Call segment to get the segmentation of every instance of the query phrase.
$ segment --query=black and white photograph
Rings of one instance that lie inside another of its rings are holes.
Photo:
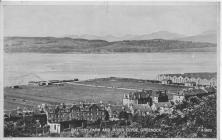
[[[2,2],[3,29],[0,33],[3,37],[2,55],[3,59],[3,99],[2,122],[3,138],[41,137],[46,138],[56,137],[63,138],[215,138],[219,136],[219,90],[220,11],[220,2],[146,2],[126,1],[68,2]]]

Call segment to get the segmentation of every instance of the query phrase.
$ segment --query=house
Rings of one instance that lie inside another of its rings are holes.
[[[152,104],[152,97],[151,99],[152,90],[143,90],[141,91],[131,92],[128,94],[124,94],[123,103],[123,105],[125,105],[129,107],[130,107],[131,104],[146,105],[144,106],[148,105],[151,106]]]
[[[88,104],[84,104],[80,105],[80,111],[76,113],[79,113],[80,118],[83,120],[92,121],[94,122],[98,120],[103,120],[107,119],[106,112],[107,112],[104,107],[100,105],[92,104],[86,105]]]
[[[149,106],[145,106],[135,105],[131,105],[130,108],[131,112],[130,112],[133,116],[137,111],[137,115],[139,111],[139,115],[144,115],[148,114],[153,111],[151,107]]]
[[[45,86],[50,84],[46,81],[30,81],[29,80],[28,85],[33,86]]]
[[[168,102],[169,101],[168,96],[166,90],[163,92],[159,92],[158,103],[161,102]]]
[[[216,87],[217,85],[217,80],[214,76],[213,78],[211,78],[210,82],[210,86],[212,86]]]
[[[123,105],[127,105],[125,106],[130,107],[130,105],[144,106],[148,106],[148,107],[152,106],[153,103],[166,102],[170,101],[169,100],[169,97],[168,97],[166,89],[165,91],[157,90],[159,91],[147,90],[143,90],[141,91],[131,92],[128,94],[124,94],[123,103]]]
[[[167,79],[163,79],[161,82],[161,83],[166,85],[171,84],[172,84],[172,80]]]
[[[172,110],[171,109],[172,106],[170,102],[161,102],[159,103],[155,103],[155,107],[157,111],[161,114],[167,114],[171,113]]]
[[[184,76],[183,79],[183,83],[186,83],[191,82],[191,80],[190,82],[191,78],[187,76]]]
[[[39,81],[39,86],[44,86],[48,85],[48,82],[46,81]]]
[[[160,116],[162,114],[172,114],[172,113],[174,109],[171,107],[165,106],[161,106],[159,109]]]
[[[79,79],[78,78],[74,78],[74,81],[79,81]]]
[[[49,130],[50,134],[55,133],[60,134],[61,131],[60,130],[61,126],[60,123],[48,123],[49,127]]]
[[[104,108],[107,110],[107,111],[109,115],[109,120],[114,121],[115,120],[119,120],[119,113],[125,109],[127,112],[128,112],[132,111],[128,109],[128,108],[121,105],[110,105],[110,104]]]
[[[196,82],[185,82],[185,84],[184,82],[185,86],[193,87],[196,86]]]
[[[151,95],[153,103],[158,103],[159,91],[153,91]],[[151,104],[151,106],[152,106],[152,105]]]
[[[184,95],[179,93],[175,93],[173,96],[173,99],[171,101],[175,102],[173,103],[182,102],[184,100],[185,96]]]
[[[155,102],[151,107],[152,112],[153,111],[156,111],[157,109]]]

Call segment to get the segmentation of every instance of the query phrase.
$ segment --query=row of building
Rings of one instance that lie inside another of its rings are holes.
[[[51,123],[55,123],[63,121],[78,120],[84,120],[93,121],[97,121],[98,119],[105,120],[106,116],[106,112],[105,108],[101,105],[93,104],[87,104],[79,103],[81,104],[65,105],[65,104],[53,106],[45,106],[45,112],[47,112],[48,120]]]
[[[205,72],[203,73],[192,73],[174,74],[161,74],[157,76],[157,80],[162,82],[162,84],[171,84],[173,83],[182,84],[186,86],[217,86],[217,73],[209,73]]]
[[[195,96],[203,96],[216,93],[216,88],[212,87],[203,87],[199,88],[189,88],[183,89],[175,93],[164,90],[165,91],[158,90],[160,91],[146,90],[139,91],[133,92],[131,92],[127,94],[124,94],[123,101],[122,99],[123,104],[129,107],[133,105],[134,106],[146,106],[152,108],[156,108],[160,106],[165,104],[166,105],[170,103],[171,102],[177,103],[183,101],[186,97]]]

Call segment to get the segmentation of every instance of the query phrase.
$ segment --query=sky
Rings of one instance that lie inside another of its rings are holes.
[[[195,35],[210,30],[216,31],[218,28],[219,7],[218,3],[180,3],[147,3],[143,4],[137,3],[108,3],[101,2],[94,4],[82,4],[60,5],[4,5],[3,9],[4,29],[4,36],[56,36],[77,35],[81,35],[85,34],[102,36],[107,35],[119,36],[130,35],[140,35],[147,34],[158,31],[167,31],[187,35]]]

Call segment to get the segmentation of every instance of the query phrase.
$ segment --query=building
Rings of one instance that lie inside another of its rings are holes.
[[[173,103],[182,102],[185,98],[186,97],[182,94],[178,92],[178,93],[173,94],[173,99],[171,101],[175,102]]]
[[[29,80],[28,85],[33,86],[45,86],[49,85],[49,82],[45,81],[30,81]]]
[[[109,118],[108,115],[107,111],[105,109],[103,104],[87,104],[81,103],[79,104],[67,105],[63,104],[55,106],[45,106],[45,109],[44,109],[47,115],[47,123],[50,127],[50,133],[59,133],[63,130],[69,128],[71,128],[72,124],[82,122],[82,123],[86,121],[93,122],[95,122],[99,120],[106,120]]]
[[[157,105],[157,106],[159,109],[160,116],[162,114],[172,114],[173,110],[172,105],[168,102],[164,102],[162,103]]]
[[[58,122],[76,120],[82,120],[93,121],[97,121],[98,119],[103,120],[105,120],[107,116],[106,117],[106,112],[107,112],[104,107],[97,104],[85,104],[81,103],[77,105],[75,104],[71,105],[67,105],[63,104],[59,106],[51,107],[50,107],[47,109],[48,119],[50,122]]]
[[[129,107],[130,107],[131,104],[136,105],[134,104],[143,105],[147,105],[151,106],[152,104],[152,97],[151,99],[152,90],[143,90],[141,91],[131,92],[128,94],[124,94],[123,103],[123,105],[125,105]]]
[[[129,105],[135,105],[146,106],[150,106],[148,107],[152,106],[153,103],[166,102],[168,102],[169,101],[166,89],[165,91],[159,91],[147,90],[143,90],[141,91],[131,92],[128,94],[124,94],[123,101],[123,105],[125,105],[129,107],[131,106]]]
[[[160,82],[163,84],[167,84],[165,85],[172,84],[172,80],[167,79],[164,79]]]
[[[89,105],[85,104],[81,104],[79,107],[75,105],[72,107],[72,116],[76,117],[78,119],[90,121],[93,121],[94,122],[98,120],[105,120],[107,116],[106,117],[106,112],[107,112],[104,107],[104,105],[88,104]],[[78,112],[75,112],[76,111]]]
[[[61,131],[60,127],[61,127],[60,123],[48,123],[49,127],[49,131],[51,134],[54,133],[60,134],[60,129]]]
[[[120,112],[121,112],[125,109],[128,113],[130,111],[129,108],[125,108],[124,106],[120,105],[110,105],[109,103],[109,105],[104,108],[107,110],[107,111],[109,115],[109,120],[114,121],[119,120],[119,116]]]
[[[162,92],[159,92],[158,101],[158,103],[163,102],[169,102],[168,95],[167,96],[167,91],[166,90]]]
[[[192,87],[196,86],[196,82],[185,82],[184,85],[187,86]]]
[[[202,73],[191,73],[175,74],[161,74],[157,76],[157,80],[159,81],[163,81],[164,85],[166,82],[164,81],[168,80],[172,80],[172,83],[181,84],[192,85],[192,86],[196,85],[205,86],[215,86],[213,87],[217,86],[217,82],[216,77],[217,77],[217,73],[212,73],[204,72]]]
[[[48,84],[48,82],[46,81],[39,81],[39,86],[47,86]]]

